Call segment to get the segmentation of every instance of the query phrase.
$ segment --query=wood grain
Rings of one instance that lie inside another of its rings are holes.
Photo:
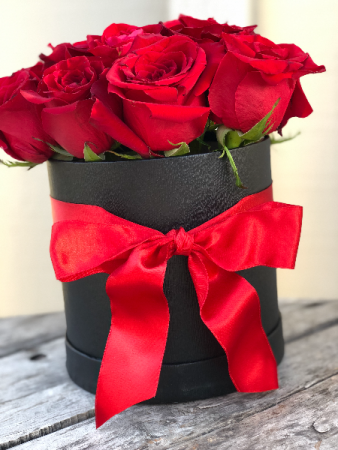
[[[1,407],[2,416],[7,418],[1,425],[0,440],[0,448],[6,448],[27,441],[20,449],[98,449],[153,449],[177,448],[181,445],[192,445],[185,448],[214,448],[205,436],[217,436],[224,428],[232,437],[232,428],[274,408],[278,408],[290,399],[303,393],[311,392],[315,388],[338,373],[338,353],[336,347],[338,336],[338,327],[334,326],[318,328],[318,326],[338,316],[338,301],[310,307],[305,302],[297,307],[283,306],[284,320],[287,335],[293,337],[312,329],[311,334],[292,340],[287,346],[286,357],[279,369],[280,390],[259,394],[241,394],[237,393],[227,396],[183,404],[147,406],[137,405],[118,415],[95,432],[94,419],[84,420],[93,414],[93,396],[82,391],[69,381],[66,373],[57,375],[59,380],[53,388],[43,389],[45,381],[37,373],[29,372],[32,377],[41,380],[36,385],[36,391],[31,393],[24,402],[20,401],[20,395],[30,389],[22,384],[19,390],[21,394]],[[62,340],[58,348],[46,348],[50,343],[41,347],[57,365],[58,356],[53,359],[53,354],[61,351]],[[2,362],[16,356],[12,355],[7,358],[3,358]],[[197,447],[201,441],[205,447]],[[63,374],[65,383],[61,384]],[[74,426],[70,424],[82,421]],[[294,448],[286,446],[282,449]],[[265,423],[272,423],[270,419]],[[318,422],[318,426],[324,426]]]
[[[283,319],[283,329],[285,341],[288,342],[305,337],[326,328],[338,325],[338,301],[314,301],[299,301],[291,303],[284,301],[280,301],[280,308]]]
[[[23,350],[0,360],[0,378],[1,382],[0,397],[0,406],[2,410],[2,404],[16,400],[42,391],[42,390],[51,388],[69,381],[65,365],[65,349],[64,338],[60,338],[48,343],[38,346],[31,350]],[[34,359],[35,355],[40,355],[40,358]]]
[[[220,426],[205,428],[203,422],[197,427],[196,433],[188,435],[182,439],[172,428],[172,424],[168,422],[171,434],[162,435],[146,421],[144,427],[138,428],[134,425],[131,429],[127,428],[128,423],[124,422],[123,432],[127,434],[130,440],[122,439],[102,430],[95,431],[93,421],[88,421],[36,440],[23,445],[20,450],[34,449],[39,450],[46,448],[50,450],[87,449],[95,448],[95,450],[117,449],[122,450],[132,449],[185,450],[292,450],[308,450],[312,449],[329,450],[336,450],[338,441],[338,376],[334,376],[309,389],[287,398],[283,402],[244,418],[240,415],[224,423]],[[186,427],[186,423],[182,422],[181,426]]]
[[[295,395],[275,406],[241,421],[225,426],[212,432],[178,445],[173,445],[169,448],[177,450],[215,449],[220,450],[264,450],[269,449],[278,450],[295,449],[299,450],[320,449],[327,449],[336,450],[338,446],[338,376],[334,376],[308,390]],[[156,447],[161,450],[168,447],[160,446]]]
[[[34,347],[42,343],[47,342],[65,335],[66,327],[64,313],[59,313],[29,316],[19,316],[0,319],[0,358],[25,349],[34,349]]]

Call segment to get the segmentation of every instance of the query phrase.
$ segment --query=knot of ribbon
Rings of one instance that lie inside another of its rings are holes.
[[[179,230],[172,229],[167,235],[168,237],[173,239],[173,255],[184,255],[189,256],[192,250],[194,242],[194,236],[186,232],[182,226]]]
[[[302,207],[272,202],[272,188],[260,192],[246,197],[233,207],[196,228],[186,231],[182,228],[165,234],[118,217],[97,206],[68,203],[52,199],[54,223],[52,231],[50,253],[57,279],[65,282],[102,272],[109,274],[105,288],[111,303],[112,320],[99,375],[96,394],[96,425],[100,426],[114,415],[137,403],[152,398],[156,394],[169,325],[169,311],[166,297],[163,292],[163,284],[168,259],[175,254],[188,256],[188,266],[195,287],[202,320],[222,346],[227,356],[230,377],[239,392],[257,392],[276,389],[278,385],[276,362],[261,322],[259,297],[253,286],[235,272],[260,265],[284,268],[294,268],[301,230]]]

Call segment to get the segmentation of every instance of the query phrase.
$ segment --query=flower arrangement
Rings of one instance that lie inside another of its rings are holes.
[[[32,167],[49,159],[97,161],[107,160],[167,157],[211,151],[208,141],[217,139],[219,147],[229,158],[239,187],[243,187],[229,149],[245,146],[274,131],[281,132],[291,117],[308,117],[312,109],[301,87],[300,78],[306,74],[322,72],[326,69],[314,63],[309,55],[293,44],[275,44],[255,32],[255,26],[242,27],[220,24],[213,19],[203,20],[181,15],[178,20],[140,27],[115,23],[107,27],[101,36],[89,35],[86,40],[74,44],[63,43],[53,47],[51,55],[40,54],[41,61],[34,66],[0,79],[0,145],[10,156],[22,162],[5,164]]]
[[[99,427],[114,415],[141,401],[165,403],[194,400],[234,392],[260,392],[278,388],[277,365],[283,357],[284,345],[280,313],[278,309],[275,268],[294,268],[302,220],[302,207],[273,202],[272,197],[269,140],[263,138],[274,130],[280,133],[291,117],[307,117],[313,111],[299,83],[303,75],[325,71],[324,66],[317,66],[309,55],[293,44],[276,44],[255,33],[255,26],[241,27],[181,15],[178,20],[141,27],[113,23],[99,36],[89,35],[84,42],[58,44],[34,66],[0,79],[0,146],[18,162],[2,162],[8,166],[34,166],[48,160],[54,224],[52,230],[50,254],[57,279],[64,282],[65,311],[67,318],[67,367],[70,377],[81,387],[96,394],[96,422]],[[241,172],[248,189],[242,190]],[[138,161],[114,164],[124,159]]]

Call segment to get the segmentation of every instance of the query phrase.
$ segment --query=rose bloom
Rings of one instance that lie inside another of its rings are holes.
[[[18,160],[27,161],[35,163],[41,163],[48,159],[53,153],[49,147],[43,142],[49,142],[54,143],[53,139],[42,129],[41,116],[42,106],[33,104],[27,101],[19,92],[23,89],[36,89],[41,70],[42,64],[41,63],[31,68],[21,70],[8,77],[0,78],[0,145],[8,155]]]
[[[214,120],[231,128],[246,132],[261,120],[272,108],[276,100],[280,100],[271,117],[270,122],[273,126],[270,132],[281,129],[291,117],[306,117],[313,111],[302,89],[299,79],[306,74],[326,71],[325,67],[316,65],[312,60],[309,55],[293,44],[275,44],[269,40],[259,35],[232,35],[223,33],[222,38],[228,51],[221,61],[210,88],[209,101]]]
[[[108,93],[104,86],[105,80],[101,79],[99,83],[94,85],[92,91],[97,98],[92,114],[92,118],[98,126],[119,142],[148,157],[150,152],[173,150],[173,145],[184,141],[188,143],[202,134],[209,114],[205,96],[197,96],[193,95],[193,89],[206,64],[205,52],[200,46],[189,38],[184,36],[178,36],[165,37],[157,35],[145,34],[136,37],[128,55],[117,60],[107,74],[108,86]]]
[[[86,142],[96,154],[101,153],[109,149],[113,140],[103,132],[92,126],[89,120],[94,102],[91,98],[90,90],[94,82],[97,81],[104,68],[102,61],[96,57],[77,56],[60,62],[46,69],[36,91],[23,90],[21,95],[34,104],[49,106],[42,110],[42,121],[44,130],[62,147],[71,154],[79,158],[83,158],[83,150]]]
[[[92,85],[98,78],[104,69],[103,63],[99,58],[91,57],[79,56],[62,61],[48,68],[44,71],[43,78],[39,84],[38,88],[38,92],[52,99],[59,99],[69,103],[90,97],[90,89]]]
[[[202,47],[206,54],[207,63],[206,68],[202,74],[195,87],[195,95],[200,95],[209,88],[220,62],[227,51],[222,38],[222,33],[232,34],[247,35],[254,34],[255,25],[244,27],[240,27],[235,25],[221,24],[212,18],[206,20],[202,20],[181,14],[177,20],[166,22],[164,25],[177,34],[182,34],[188,36],[197,42]]]
[[[118,58],[126,55],[130,49],[133,42],[136,36],[143,33],[143,29],[138,27],[121,23],[117,24],[113,23],[104,30],[102,36],[90,35],[87,38],[88,46],[92,54],[107,59],[112,63]]]
[[[45,69],[61,61],[77,56],[93,56],[89,49],[87,41],[82,41],[73,44],[67,43],[63,43],[58,45],[54,47],[50,44],[48,46],[52,49],[52,53],[47,56],[43,54],[40,54],[39,57],[44,63]]]

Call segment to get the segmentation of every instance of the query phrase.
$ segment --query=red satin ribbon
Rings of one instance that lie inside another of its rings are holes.
[[[103,272],[110,274],[106,286],[106,291],[110,299],[112,316],[111,326],[101,366],[96,393],[96,422],[98,427],[116,414],[135,404],[155,396],[165,349],[169,323],[169,313],[167,301],[163,291],[163,283],[168,259],[175,254],[188,256],[188,265],[196,291],[202,320],[215,336],[227,355],[230,377],[239,392],[259,392],[278,388],[276,361],[261,323],[259,298],[254,288],[236,272],[259,265],[284,268],[294,268],[299,241],[302,216],[302,207],[272,202],[272,187],[261,192],[247,197],[233,207],[198,227],[187,232],[183,228],[172,230],[166,234],[131,222],[116,216],[97,206],[66,203],[52,199],[54,222],[51,241],[51,257],[57,279],[66,283],[93,274]]]

